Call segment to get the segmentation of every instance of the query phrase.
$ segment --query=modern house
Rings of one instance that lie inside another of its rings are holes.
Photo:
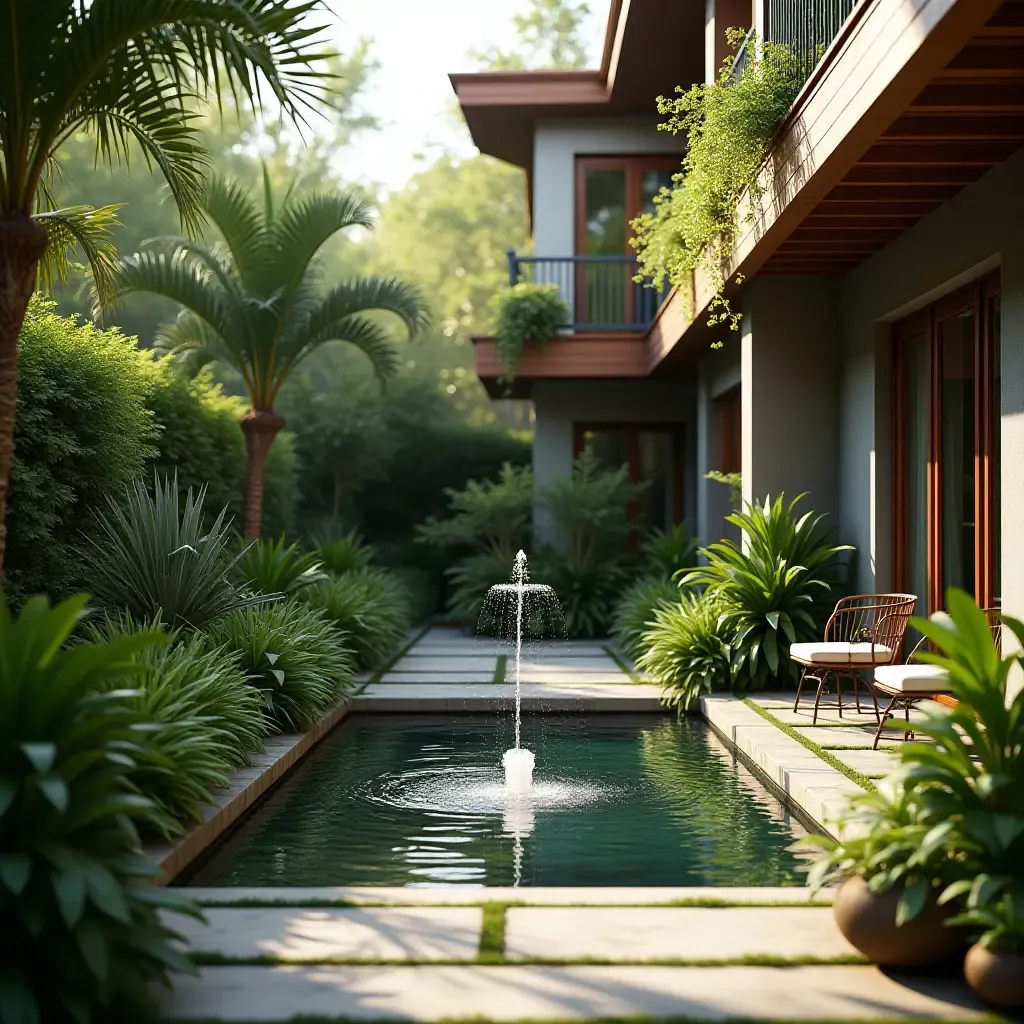
[[[1024,0],[613,0],[601,68],[595,71],[478,73],[451,78],[479,149],[525,168],[535,244],[530,259],[510,255],[511,276],[558,282],[572,310],[571,321],[547,346],[527,353],[514,390],[536,404],[534,467],[539,482],[569,470],[575,452],[589,439],[608,461],[629,463],[634,476],[652,480],[648,512],[653,523],[688,520],[706,541],[721,536],[728,489],[704,478],[708,470],[741,471],[745,498],[805,492],[860,552],[855,570],[860,591],[908,590],[936,609],[950,584],[972,591],[981,604],[1024,616],[1024,151]],[[728,268],[730,302],[742,315],[737,332],[709,327],[706,307],[716,288],[698,272],[689,301],[680,288],[662,296],[634,284],[628,223],[678,165],[683,138],[657,131],[656,96],[713,76],[727,52],[723,30],[751,26],[760,38],[825,49],[776,136],[765,169],[766,194],[744,214]],[[494,340],[477,338],[476,371],[493,394],[501,394]]]

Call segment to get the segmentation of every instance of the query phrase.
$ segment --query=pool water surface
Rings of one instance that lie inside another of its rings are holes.
[[[654,715],[530,715],[523,720],[523,745],[536,754],[533,790],[527,798],[509,798],[504,789],[500,757],[513,741],[509,715],[355,715],[336,729],[221,842],[185,882],[205,886],[328,886],[361,885],[422,886],[599,886],[774,885],[803,884],[802,857],[789,848],[806,831],[702,720]]]

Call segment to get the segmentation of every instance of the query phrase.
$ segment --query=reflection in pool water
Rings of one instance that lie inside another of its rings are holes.
[[[800,857],[787,849],[804,830],[702,721],[650,715],[530,716],[523,722],[523,743],[537,755],[534,783],[528,794],[509,794],[500,759],[509,742],[507,716],[354,716],[328,738],[213,853],[188,882],[198,885],[752,885],[801,884]]]

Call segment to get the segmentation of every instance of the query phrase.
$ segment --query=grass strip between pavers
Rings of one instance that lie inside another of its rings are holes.
[[[602,649],[616,664],[623,673],[628,676],[633,683],[639,684],[643,682],[639,675],[629,668],[625,661],[621,657],[611,646],[605,645]]]
[[[482,907],[482,924],[477,959],[477,963],[502,963],[505,958],[505,940],[508,903],[492,903]]]
[[[506,677],[508,655],[504,654],[497,655],[492,681],[495,684],[504,684]]]
[[[744,703],[765,719],[806,748],[815,754],[830,766],[864,789],[870,791],[874,791],[876,787],[869,777],[856,771],[834,756],[826,749],[801,734],[799,729],[781,721],[768,710],[758,704],[750,698],[745,698]]]

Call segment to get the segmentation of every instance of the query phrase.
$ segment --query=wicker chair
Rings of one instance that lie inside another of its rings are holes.
[[[876,718],[879,711],[874,691],[862,672],[893,664],[899,656],[907,626],[917,602],[917,596],[905,594],[853,595],[840,600],[826,626],[822,642],[791,644],[790,659],[803,666],[793,710],[798,710],[804,686],[809,680],[817,683],[812,724],[816,722],[822,695],[827,685],[834,683],[836,687],[839,716],[843,715],[843,679],[852,681],[857,711],[860,712],[860,687],[864,687],[871,698]]]

